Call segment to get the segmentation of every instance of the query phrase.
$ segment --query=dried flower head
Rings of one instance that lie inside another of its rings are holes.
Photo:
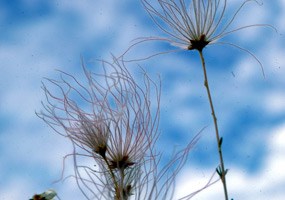
[[[75,133],[70,136],[74,142],[75,141],[76,141],[82,145],[89,147],[94,153],[99,155],[104,158],[106,157],[107,145],[110,133],[109,126],[105,121],[100,115],[94,115],[92,119],[89,118],[81,113],[78,113],[78,119],[79,117],[78,126],[78,132],[73,132]]]
[[[187,1],[183,0],[160,0],[154,1],[142,0],[143,5],[157,26],[170,37],[168,38],[158,38],[158,39],[169,42],[173,45],[186,50],[195,50],[202,51],[204,47],[233,32],[243,29],[255,26],[269,26],[273,28],[272,26],[265,24],[256,24],[239,27],[231,30],[230,27],[237,15],[247,2],[254,2],[259,3],[255,0],[245,0],[231,17],[226,16],[227,4],[227,0],[191,0]],[[156,1],[158,5],[154,6]]]

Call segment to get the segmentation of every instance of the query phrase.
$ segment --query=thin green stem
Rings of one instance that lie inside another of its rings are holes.
[[[114,173],[112,168],[109,163],[106,157],[104,156],[102,156],[102,157],[106,164],[108,168],[108,170],[110,174],[114,184],[115,190],[115,196],[114,198],[115,200],[119,198],[118,195],[119,186]]]
[[[212,99],[210,90],[208,82],[207,74],[204,56],[203,55],[202,50],[198,50],[202,64],[204,75],[204,85],[206,88],[208,96],[208,98],[212,114],[214,124],[215,128],[216,138],[217,140],[218,150],[220,161],[220,165],[216,170],[220,177],[222,181],[224,190],[225,200],[228,200],[228,194],[226,182],[226,172],[224,165],[222,150],[222,138],[220,138],[219,133],[218,126]]]

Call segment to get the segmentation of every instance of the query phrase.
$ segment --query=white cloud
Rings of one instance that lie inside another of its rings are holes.
[[[280,114],[285,113],[285,96],[284,91],[280,90],[275,91],[273,90],[274,91],[269,91],[264,100],[264,103],[266,107],[266,109],[268,113],[277,115]]]
[[[27,180],[27,178],[17,177],[13,177],[13,179],[11,178],[8,183],[7,181],[3,186],[2,184],[0,190],[1,196],[1,200],[22,199],[27,199],[32,197],[34,193],[30,194],[30,195],[26,193],[29,191],[31,191],[32,180]]]

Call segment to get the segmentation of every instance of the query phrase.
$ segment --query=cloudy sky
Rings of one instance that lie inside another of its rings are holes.
[[[42,109],[41,102],[45,97],[41,87],[42,77],[56,77],[58,69],[71,73],[80,72],[80,56],[82,56],[91,70],[95,59],[111,59],[111,54],[120,55],[132,44],[132,40],[139,37],[164,36],[151,20],[139,1],[129,0],[49,0],[0,0],[0,146],[0,199],[19,200],[26,199],[49,188],[56,189],[61,199],[84,199],[71,178],[63,182],[53,183],[61,177],[63,156],[73,151],[69,141],[56,134],[34,114]],[[280,200],[285,198],[285,74],[284,46],[285,42],[285,2],[281,0],[263,0],[262,5],[250,2],[240,13],[231,27],[236,27],[259,23],[267,23],[277,28],[277,33],[269,28],[252,28],[241,31],[222,39],[222,41],[236,44],[251,51],[262,63],[265,73],[265,79],[258,63],[251,55],[232,46],[221,44],[211,45],[205,49],[206,62],[221,134],[224,139],[223,145],[225,162],[229,172],[227,177],[230,196],[235,199],[250,200],[254,199],[265,200],[269,199]],[[177,185],[177,197],[196,190],[207,182],[218,164],[218,159],[211,115],[203,82],[202,70],[197,52],[185,52],[181,51],[154,57],[138,63],[152,76],[160,75],[162,83],[161,118],[160,129],[161,135],[157,149],[181,147],[205,126],[201,139],[191,153],[187,165],[178,178]],[[130,59],[140,59],[159,52],[171,51],[176,48],[168,44],[156,42],[148,42],[132,49],[126,56]],[[194,199],[205,200],[219,200],[223,198],[222,185],[218,183],[197,195]],[[231,16],[243,0],[228,0],[227,16]],[[72,173],[72,165],[64,170],[67,175]],[[132,62],[129,67],[131,71],[137,64]]]

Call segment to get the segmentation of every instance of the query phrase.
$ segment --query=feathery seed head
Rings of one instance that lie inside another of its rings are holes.
[[[118,169],[123,170],[135,164],[135,163],[129,160],[129,156],[127,155],[124,156],[118,155],[117,158],[116,158],[112,160],[111,159],[109,160],[111,168],[114,169]]]
[[[170,36],[170,39],[166,39],[174,45],[180,47],[184,49],[193,50],[202,50],[206,45],[215,40],[219,38],[227,29],[227,24],[223,29],[220,26],[224,17],[227,1],[228,0],[193,0],[189,1],[181,0],[159,0],[157,1],[161,11],[160,11],[147,0],[142,0],[143,4],[153,20],[163,32]]]
[[[90,120],[90,119],[83,115],[80,116],[79,133],[75,135],[74,134],[74,139],[79,141],[82,144],[84,144],[90,148],[94,153],[98,154],[104,158],[106,157],[107,146],[108,140],[110,134],[108,124],[106,124],[101,118],[101,121]]]
[[[232,29],[230,29],[231,24],[233,23],[237,15],[244,6],[249,2],[254,2],[258,4],[260,3],[255,0],[244,0],[235,12],[230,17],[226,16],[227,6],[227,0],[158,0],[154,1],[146,0],[141,0],[146,10],[154,22],[165,34],[169,36],[168,38],[150,38],[153,40],[159,40],[168,42],[175,46],[179,47],[186,50],[195,50],[202,51],[204,47],[231,33],[251,27],[266,26],[272,28],[276,31],[276,29],[270,25],[266,24],[258,24],[248,25]]]

